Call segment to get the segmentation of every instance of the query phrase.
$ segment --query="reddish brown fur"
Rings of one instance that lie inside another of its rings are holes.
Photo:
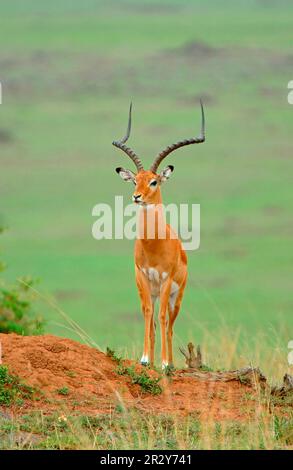
[[[171,227],[162,220],[162,213],[160,209],[162,202],[160,185],[162,181],[161,176],[155,174],[150,171],[143,171],[136,174],[135,179],[136,184],[134,195],[141,195],[144,204],[153,204],[154,206],[148,209],[142,205],[140,216],[146,229],[147,224],[146,217],[150,210],[155,212],[156,222],[160,221],[166,228],[166,239],[159,239],[158,234],[158,228],[156,224],[153,239],[147,239],[144,231],[141,239],[137,239],[135,243],[135,265],[136,281],[141,301],[142,309],[145,320],[144,357],[149,357],[152,365],[154,361],[155,328],[154,319],[154,308],[151,293],[151,283],[146,274],[141,270],[147,270],[153,267],[159,274],[161,279],[164,272],[169,274],[162,283],[159,295],[160,304],[159,317],[161,332],[161,357],[163,365],[173,365],[172,341],[173,331],[173,326],[180,309],[187,278],[187,257],[180,241]],[[178,293],[173,310],[169,301],[173,280],[178,286]],[[158,184],[155,188],[151,188],[149,184],[152,179],[157,179]],[[166,335],[167,337],[168,353],[166,346]],[[167,326],[167,309],[169,320]]]

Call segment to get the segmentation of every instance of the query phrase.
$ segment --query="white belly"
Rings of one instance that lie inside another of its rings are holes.
[[[161,287],[166,280],[169,274],[165,272],[161,273],[159,271],[154,268],[141,268],[141,270],[145,275],[149,281],[151,292],[152,297],[155,299],[160,296]],[[179,288],[178,284],[176,282],[172,281],[172,283],[170,293],[170,298],[174,299],[176,293],[176,298]]]

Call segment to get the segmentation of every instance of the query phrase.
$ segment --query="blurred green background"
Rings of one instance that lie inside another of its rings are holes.
[[[84,0],[16,1],[0,0],[0,78],[3,89],[3,102],[0,108],[0,222],[10,228],[1,240],[3,254],[9,266],[7,277],[12,280],[24,274],[41,278],[40,291],[52,299],[100,345],[139,351],[142,344],[143,322],[134,280],[133,242],[125,240],[95,241],[91,234],[93,206],[100,202],[113,204],[116,193],[130,199],[132,188],[119,179],[114,170],[119,165],[133,168],[130,160],[111,145],[112,139],[121,137],[125,131],[129,101],[134,101],[133,129],[130,143],[148,165],[160,149],[176,140],[198,134],[199,124],[199,96],[204,100],[207,119],[207,140],[204,145],[184,148],[168,158],[175,166],[175,173],[163,189],[164,203],[188,202],[201,204],[201,245],[199,251],[189,252],[189,280],[181,312],[176,323],[175,345],[191,340],[200,341],[205,331],[216,332],[223,327],[252,343],[258,332],[272,345],[281,336],[284,349],[293,336],[292,247],[292,129],[293,107],[287,103],[287,84],[292,78],[293,54],[292,50],[293,6],[290,1],[224,0],[191,1],[183,0],[112,0],[104,1]],[[41,298],[38,305],[48,320],[47,331],[77,338],[57,311]]]

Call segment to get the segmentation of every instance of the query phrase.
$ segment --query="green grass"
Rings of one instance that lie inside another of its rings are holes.
[[[226,360],[219,335],[224,326],[229,336],[239,335],[238,356],[245,362],[262,358],[251,357],[256,342],[261,338],[260,354],[282,358],[280,368],[287,367],[287,343],[292,337],[293,318],[292,269],[292,108],[287,103],[287,82],[292,79],[292,5],[288,2],[230,1],[215,2],[150,0],[142,2],[130,0],[104,2],[63,0],[44,3],[36,0],[12,2],[1,1],[0,36],[0,80],[3,85],[3,103],[0,107],[0,128],[10,135],[10,142],[0,142],[1,175],[0,194],[0,220],[11,229],[3,237],[2,250],[9,267],[7,274],[10,280],[25,274],[42,279],[41,290],[53,298],[103,349],[108,344],[117,350],[126,349],[131,357],[142,352],[143,324],[133,273],[133,243],[125,240],[96,241],[91,237],[92,209],[97,202],[113,203],[115,194],[122,194],[128,202],[132,188],[123,184],[113,170],[118,165],[131,166],[123,154],[111,146],[113,138],[120,137],[125,129],[129,100],[134,100],[134,119],[131,143],[148,165],[160,149],[175,140],[197,134],[199,119],[198,98],[203,95],[207,118],[207,142],[203,146],[183,149],[167,161],[175,165],[175,173],[163,190],[164,202],[201,203],[201,246],[197,252],[189,252],[189,279],[181,312],[175,326],[175,348],[190,341],[207,343],[219,362]],[[49,332],[77,338],[56,312],[40,299],[39,309],[47,315]]]
[[[289,449],[293,447],[292,420],[290,416],[281,418],[275,416],[269,417],[263,416],[256,420],[253,419],[249,422],[201,422],[196,414],[181,418],[174,417],[161,414],[156,416],[130,409],[130,410],[116,410],[112,413],[107,415],[89,416],[75,416],[54,414],[47,416],[38,411],[28,414],[16,419],[6,419],[0,416],[0,449],[105,449],[109,450],[120,449],[167,449],[171,450],[180,449],[274,449]]]

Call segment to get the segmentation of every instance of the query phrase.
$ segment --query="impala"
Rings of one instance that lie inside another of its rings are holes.
[[[130,105],[127,131],[125,137],[118,141],[114,141],[113,145],[125,152],[135,164],[137,170],[136,174],[125,168],[117,167],[116,171],[124,181],[133,183],[135,187],[132,199],[135,204],[139,205],[139,235],[135,243],[135,276],[145,323],[145,328],[143,354],[141,360],[141,365],[154,364],[155,342],[155,331],[154,308],[156,300],[160,300],[159,317],[161,336],[161,354],[162,368],[173,367],[173,353],[172,348],[173,326],[179,312],[187,279],[187,257],[180,240],[170,226],[166,223],[162,209],[161,185],[169,178],[174,169],[173,165],[168,165],[158,174],[158,168],[161,163],[171,152],[186,145],[202,143],[205,141],[205,120],[202,102],[201,103],[201,131],[199,137],[183,140],[169,146],[159,153],[149,170],[145,170],[139,157],[126,143],[130,135],[131,127],[131,117],[132,105]],[[147,236],[151,230],[152,236]],[[162,238],[162,231],[166,234]]]

